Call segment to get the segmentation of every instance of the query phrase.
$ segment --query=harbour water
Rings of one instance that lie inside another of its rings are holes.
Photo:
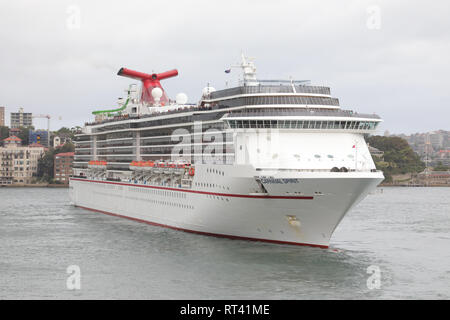
[[[84,210],[69,205],[68,189],[34,188],[1,188],[0,193],[0,299],[450,299],[450,188],[383,188],[370,195],[346,216],[334,234],[329,249],[269,244],[202,236],[153,226]],[[80,289],[68,290],[67,283],[69,265],[80,269]],[[378,269],[379,273],[367,273]]]

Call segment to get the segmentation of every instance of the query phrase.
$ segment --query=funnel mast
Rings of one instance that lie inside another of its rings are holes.
[[[165,92],[160,83],[160,80],[166,79],[172,77],[178,76],[178,71],[175,69],[168,71],[156,74],[157,73],[149,74],[140,72],[125,68],[121,68],[117,74],[121,76],[139,80],[142,82],[142,89],[141,102],[153,105],[157,102],[152,95],[152,90],[155,88],[160,88],[162,91],[162,95],[158,104],[163,106],[167,104],[169,100]]]

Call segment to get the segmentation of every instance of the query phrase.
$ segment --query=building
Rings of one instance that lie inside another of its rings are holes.
[[[371,146],[368,144],[369,151],[372,156],[378,158],[379,160],[383,160],[384,156],[384,152],[376,148]]]
[[[433,132],[418,133],[412,134],[408,136],[404,135],[396,135],[405,139],[406,139],[409,144],[413,150],[415,152],[420,156],[421,160],[425,162],[431,166],[436,166],[441,162],[445,165],[450,165],[450,159],[446,153],[445,149],[446,150],[450,149],[450,131],[443,130],[431,131]]]
[[[450,185],[450,171],[434,171],[427,169],[422,172],[418,174],[418,181],[422,184],[429,185],[433,185],[444,186]]]
[[[45,149],[42,145],[36,144],[28,146],[22,146],[21,139],[15,136],[11,136],[3,140],[5,146],[0,148],[0,185],[15,184],[21,183],[28,184],[32,182],[33,177],[37,172],[37,166],[38,162],[45,150]]]
[[[4,106],[0,106],[0,126],[5,126],[5,108]]]
[[[61,145],[62,145],[61,140],[62,139],[58,136],[55,136],[53,140],[53,147],[55,148]]]
[[[73,174],[72,167],[74,156],[74,152],[67,152],[65,153],[60,153],[55,155],[54,158],[54,179],[65,184],[69,184],[69,177]]]
[[[25,113],[23,109],[24,108],[19,108],[19,111],[15,113],[11,111],[11,120],[10,127],[12,128],[27,127],[32,126],[32,113]]]
[[[39,130],[33,131],[35,130],[30,130],[29,133],[29,143],[31,144],[35,143],[40,144],[46,147],[48,147],[48,132],[44,130]]]
[[[21,131],[19,128],[10,128],[9,131],[9,136],[19,136],[19,135]]]
[[[69,136],[63,134],[59,136],[54,136],[53,141],[53,147],[55,148],[59,146],[61,146],[68,142],[71,142],[71,140]]]

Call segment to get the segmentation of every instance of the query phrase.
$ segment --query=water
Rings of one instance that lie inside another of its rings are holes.
[[[387,299],[450,299],[450,188],[387,188],[370,195],[345,218],[334,234],[330,249],[277,245],[208,237],[152,226],[124,219],[83,210],[68,205],[68,189],[28,188],[1,188],[0,193],[0,299],[117,299]],[[67,290],[68,265],[78,265],[81,271],[81,290]],[[380,288],[368,289],[368,266],[377,266],[380,271]]]

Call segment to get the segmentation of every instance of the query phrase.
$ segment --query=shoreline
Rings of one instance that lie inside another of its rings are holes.
[[[69,184],[48,184],[42,183],[44,184],[18,184],[4,185],[0,185],[0,188],[37,188],[41,187],[50,188],[69,188]],[[450,187],[450,185],[448,184],[435,184],[431,185],[415,184],[381,184],[377,186],[377,188],[384,187],[409,187],[413,188],[420,187]]]
[[[4,187],[7,188],[17,188],[21,187],[30,188],[37,188],[41,187],[52,188],[67,188],[70,186],[67,184],[48,184],[44,183],[42,184],[16,184],[4,185],[0,185],[0,188]]]
[[[377,186],[378,188],[383,187],[409,187],[413,188],[418,187],[450,187],[450,185],[448,184],[435,184],[431,185],[417,184],[381,184]]]

